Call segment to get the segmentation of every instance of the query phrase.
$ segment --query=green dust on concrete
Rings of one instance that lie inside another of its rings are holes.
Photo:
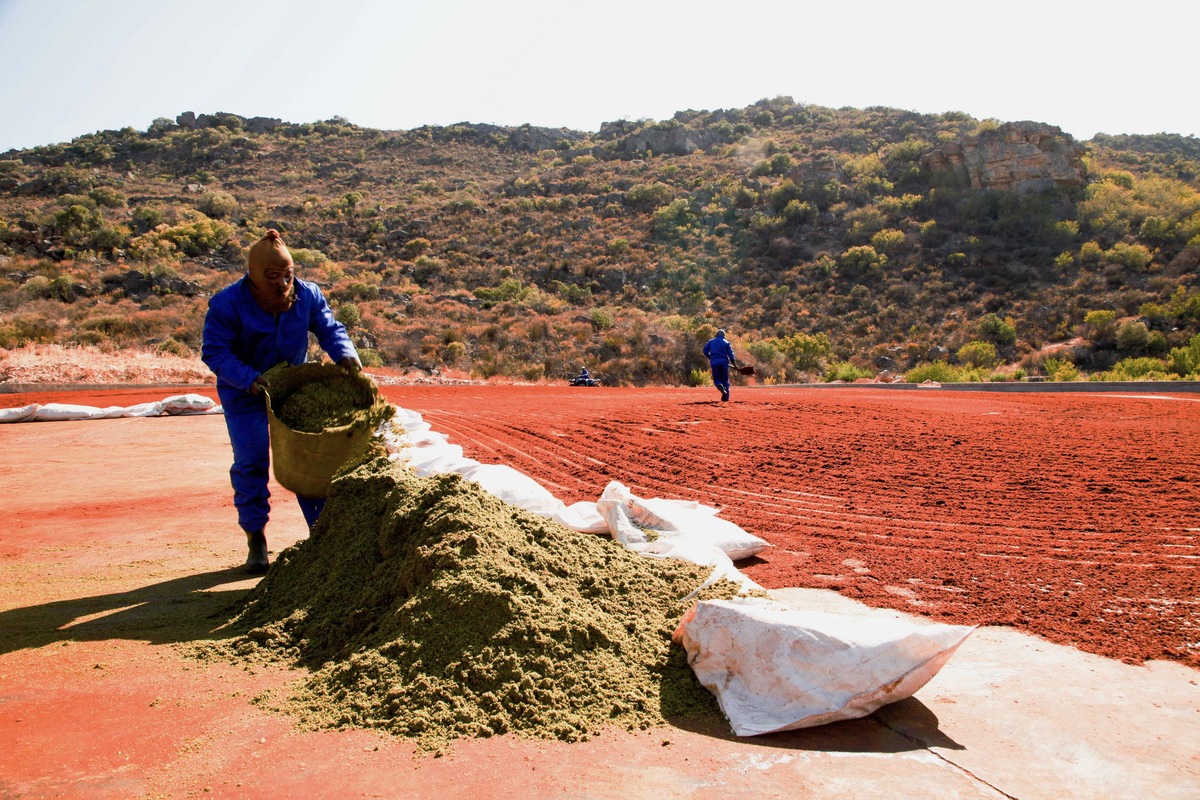
[[[275,565],[242,605],[231,627],[241,633],[230,645],[234,657],[283,659],[309,667],[309,674],[282,706],[309,727],[366,727],[414,739],[425,749],[437,749],[456,738],[512,734],[579,741],[609,725],[639,730],[683,718],[720,719],[716,702],[694,677],[682,648],[671,643],[671,633],[690,604],[681,600],[705,579],[707,570],[679,561],[649,558],[629,551],[606,537],[580,533],[500,501],[456,474],[419,478],[376,448],[337,476],[313,536],[281,553]],[[724,583],[703,596],[734,596],[738,587]]]

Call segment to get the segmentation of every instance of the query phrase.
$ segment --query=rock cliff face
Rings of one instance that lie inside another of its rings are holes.
[[[685,155],[701,150],[706,150],[723,139],[721,135],[708,129],[696,129],[685,125],[668,123],[661,125],[642,128],[619,139],[617,145],[617,151],[626,154],[637,154],[651,152],[658,154]]]
[[[947,144],[922,157],[923,164],[936,172],[953,172],[962,187],[1028,193],[1058,186],[1082,186],[1087,179],[1082,159],[1085,149],[1057,127],[1037,122],[1011,122],[1001,125],[996,129]]]
[[[217,114],[213,115],[205,114],[197,115],[193,112],[189,111],[176,116],[176,123],[179,127],[187,129],[196,129],[212,127],[221,124],[223,119],[237,116],[230,114]],[[286,125],[282,120],[275,118],[260,117],[244,118],[239,117],[242,121],[245,131],[252,133],[265,133]]]

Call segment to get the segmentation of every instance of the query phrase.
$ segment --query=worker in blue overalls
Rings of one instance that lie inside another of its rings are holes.
[[[720,392],[722,401],[729,401],[730,389],[729,367],[731,362],[736,368],[737,364],[732,347],[725,337],[727,333],[722,329],[716,331],[716,335],[704,345],[702,351],[704,356],[709,359],[711,375],[714,385]]]
[[[247,535],[248,555],[244,569],[255,574],[267,571],[269,565],[265,529],[270,510],[268,485],[269,439],[262,373],[283,361],[294,366],[306,362],[310,331],[333,361],[354,372],[362,367],[344,326],[336,320],[318,285],[297,279],[292,258],[278,231],[272,229],[248,251],[246,276],[211,297],[203,329],[202,359],[217,377],[217,388],[233,451],[233,463],[230,473],[239,523]],[[297,498],[309,528],[315,523],[324,504],[324,498]]]

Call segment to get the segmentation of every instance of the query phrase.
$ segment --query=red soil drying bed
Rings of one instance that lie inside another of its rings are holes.
[[[738,567],[764,587],[827,587],[865,602],[956,623],[1008,625],[1097,654],[1133,662],[1162,658],[1200,667],[1200,508],[1195,447],[1200,438],[1200,394],[1137,396],[1108,393],[1005,393],[883,388],[735,388],[732,403],[719,403],[712,389],[636,389],[480,386],[384,387],[393,403],[415,411],[476,460],[510,465],[536,479],[566,502],[597,499],[607,482],[618,479],[639,496],[692,499],[723,508],[722,515],[775,546]],[[80,392],[0,396],[0,406],[53,401],[97,405],[127,405],[189,390],[135,390],[108,393]]]
[[[732,403],[719,403],[712,389],[635,390],[599,388],[385,388],[393,403],[411,409],[481,462],[508,464],[537,479],[564,501],[595,500],[609,480],[620,480],[638,496],[693,499],[723,508],[723,517],[770,541],[775,547],[739,567],[764,587],[827,587],[870,604],[916,613],[948,622],[1009,625],[1093,653],[1134,662],[1162,658],[1200,666],[1200,508],[1195,447],[1200,438],[1200,395],[1134,396],[1105,393],[1000,393],[907,389],[735,389]]]

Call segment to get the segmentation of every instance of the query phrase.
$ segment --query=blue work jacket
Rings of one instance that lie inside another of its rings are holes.
[[[715,366],[730,363],[734,357],[733,349],[728,340],[720,337],[714,337],[705,344],[702,352],[709,360],[711,365]]]
[[[310,332],[314,333],[320,346],[335,363],[347,358],[357,358],[357,353],[342,324],[336,320],[319,287],[313,283],[295,279],[296,301],[291,309],[278,315],[264,311],[252,297],[247,276],[217,293],[210,299],[203,330],[202,359],[217,377],[217,388],[226,406],[235,395],[228,388],[242,389],[247,411],[252,406],[261,409],[261,399],[249,393],[250,387],[260,374],[281,362],[296,365],[306,362]],[[227,412],[240,410],[227,407]]]

